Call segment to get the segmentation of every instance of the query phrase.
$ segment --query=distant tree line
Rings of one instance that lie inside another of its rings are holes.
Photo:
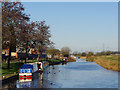
[[[72,55],[79,56],[84,56],[88,57],[92,56],[96,56],[109,55],[116,54],[120,54],[120,52],[116,51],[103,51],[95,53],[91,51],[87,53],[85,52],[81,52],[83,53],[77,52],[76,51],[72,53],[74,54]]]
[[[53,56],[60,54],[58,55],[62,54],[63,57],[69,57],[70,55],[70,53],[71,51],[69,47],[64,47],[60,49],[62,50],[57,49],[53,47],[49,48],[46,50],[46,53],[52,56],[53,59],[55,57]]]

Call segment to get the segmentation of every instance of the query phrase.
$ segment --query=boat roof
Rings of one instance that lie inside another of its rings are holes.
[[[25,65],[22,65],[20,69],[31,69],[29,68],[33,69],[33,65],[27,64],[23,64]]]

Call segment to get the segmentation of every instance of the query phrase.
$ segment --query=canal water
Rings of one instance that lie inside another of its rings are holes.
[[[100,66],[94,62],[87,62],[83,59],[77,59],[76,62],[72,62],[64,63],[59,65],[55,65],[47,67],[43,73],[42,74],[36,73],[34,75],[34,79],[32,81],[26,82],[21,82],[20,84],[19,80],[15,80],[10,82],[10,83],[3,85],[3,88],[12,88],[10,87],[19,88],[118,88],[118,72],[104,69],[104,68]]]

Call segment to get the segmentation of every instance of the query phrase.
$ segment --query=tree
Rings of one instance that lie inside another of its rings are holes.
[[[2,47],[3,49],[8,48],[9,48],[9,52],[8,63],[8,68],[10,67],[11,53],[13,51],[15,51],[16,47],[16,37],[15,32],[16,34],[16,29],[18,28],[20,24],[21,24],[25,25],[23,23],[24,21],[29,19],[29,18],[24,12],[23,13],[24,9],[23,5],[19,2],[2,2]],[[7,43],[8,42],[10,43]]]
[[[98,52],[94,55],[99,56],[101,56],[101,54],[102,53]]]
[[[92,52],[88,52],[87,57],[93,56],[95,54]]]
[[[54,58],[54,54],[55,55],[60,53],[59,49],[51,48],[47,50],[46,53],[52,55],[52,58]]]
[[[26,54],[25,57],[26,55],[25,60],[25,64],[26,62],[26,60],[28,56],[28,46],[30,46],[30,48],[33,44],[33,40],[35,29],[34,30],[35,24],[34,22],[28,24],[27,22],[23,24],[25,25],[23,26],[21,26],[20,31],[17,31],[17,47],[20,48],[22,47],[23,51],[24,49]]]
[[[106,51],[106,55],[111,55],[112,51]]]
[[[81,56],[85,56],[88,55],[84,52],[82,52]]]
[[[74,56],[79,56],[80,58],[81,54],[81,53],[76,51],[74,52],[73,53]]]
[[[40,56],[41,58],[43,51],[44,53],[47,48],[48,46],[49,45],[53,44],[50,40],[51,35],[49,29],[50,27],[44,23],[46,22],[44,21],[40,21],[42,22],[35,22],[35,26],[36,30],[33,41],[36,48],[39,52],[37,61],[39,58]]]
[[[102,50],[101,55],[105,55],[105,51],[103,51]]]
[[[64,47],[61,49],[61,53],[62,53],[64,57],[69,57],[70,53],[70,51],[71,51],[69,47]]]

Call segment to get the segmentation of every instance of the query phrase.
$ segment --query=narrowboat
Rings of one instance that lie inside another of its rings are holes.
[[[33,72],[34,73],[38,71],[38,68],[36,63],[32,63],[28,64],[25,64],[20,67],[19,72],[19,81],[31,81],[33,76]]]

